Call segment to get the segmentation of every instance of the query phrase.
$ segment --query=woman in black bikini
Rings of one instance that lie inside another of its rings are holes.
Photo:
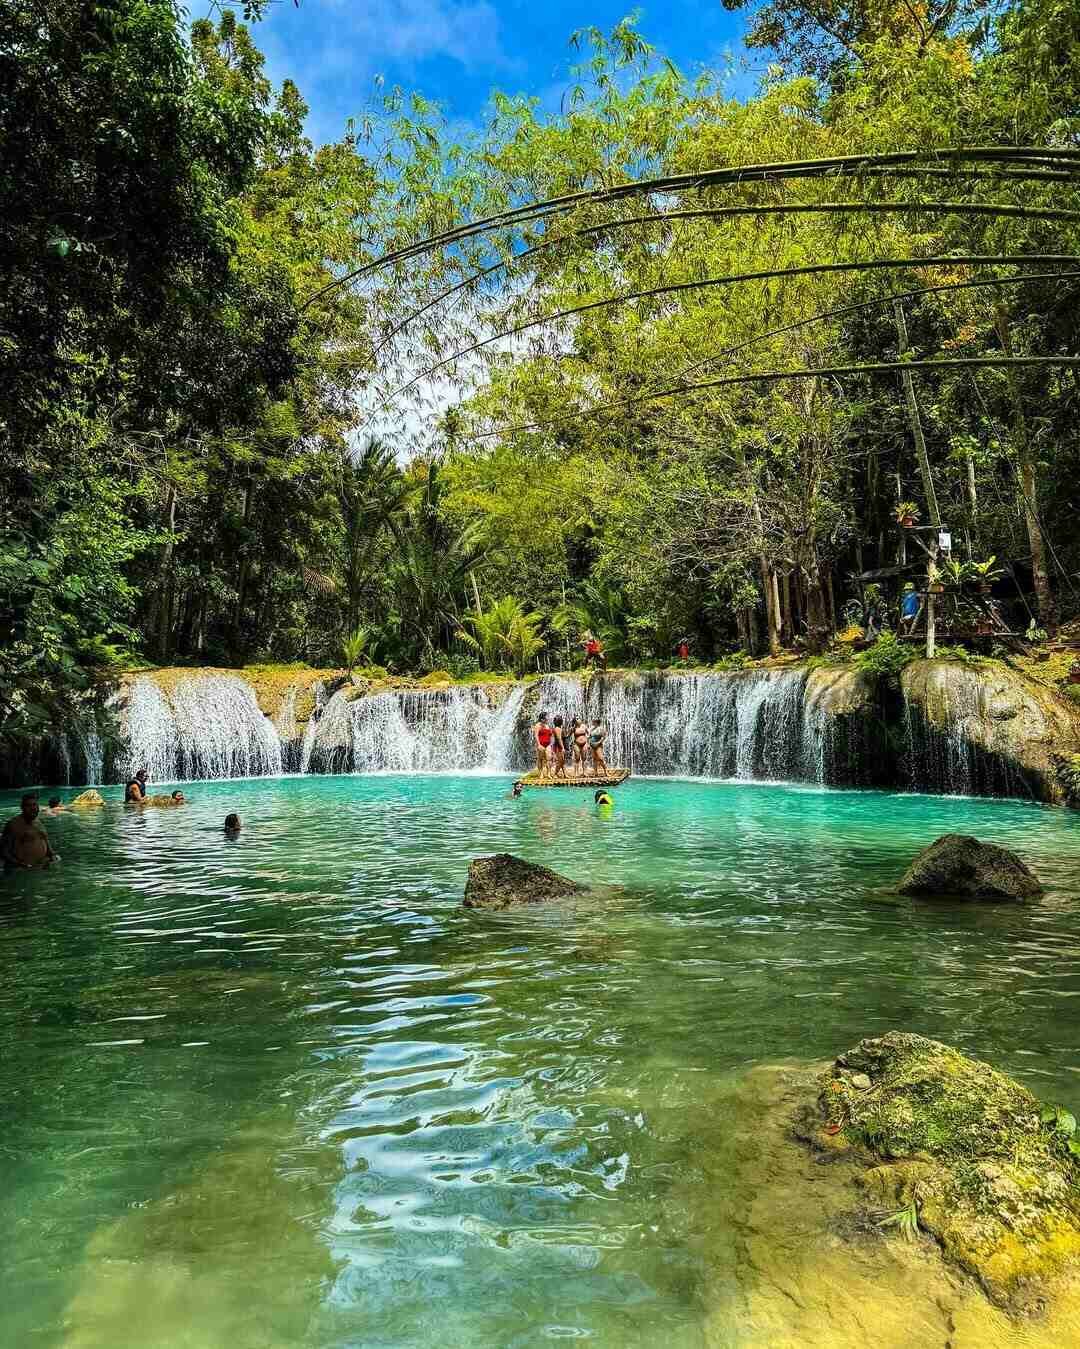
[[[586,751],[588,740],[588,728],[580,719],[574,718],[572,726],[572,734],[574,761],[577,765],[579,775],[584,775],[586,771]]]
[[[566,752],[565,735],[563,727],[564,721],[562,715],[556,715],[553,720],[553,732],[554,776],[566,777],[565,765],[566,761]]]

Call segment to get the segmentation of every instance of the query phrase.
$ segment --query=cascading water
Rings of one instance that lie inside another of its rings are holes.
[[[351,689],[338,690],[328,702],[313,731],[306,758],[310,772],[388,772],[506,771],[515,767],[514,744],[525,687],[514,686],[502,706],[492,706],[483,688],[476,687],[386,692],[364,697],[350,697]]]
[[[586,687],[578,680],[554,676],[540,680],[535,706],[568,721],[574,716],[602,720],[606,727],[605,757],[609,764],[626,766],[635,774],[783,780],[828,781],[820,714],[806,707],[804,698],[805,672],[776,670],[732,673],[593,677]]]
[[[606,759],[637,774],[861,785],[905,785],[916,790],[1031,794],[1009,763],[974,744],[970,728],[981,715],[978,680],[930,671],[925,680],[935,700],[934,724],[905,695],[890,710],[873,699],[844,698],[860,691],[850,670],[792,668],[710,673],[661,673],[578,676],[550,675],[528,684],[393,690],[364,695],[348,684],[329,696],[323,682],[310,685],[312,711],[305,725],[298,716],[302,685],[289,687],[272,721],[260,712],[253,689],[238,675],[198,672],[162,687],[149,677],[136,677],[118,697],[122,748],[104,764],[101,736],[91,728],[73,728],[53,742],[57,772],[71,782],[122,779],[144,767],[152,781],[303,773],[378,772],[503,772],[527,770],[533,763],[531,727],[539,710],[565,718],[602,719],[607,727]]]
[[[253,689],[236,675],[205,674],[176,682],[168,699],[159,687],[147,678],[137,679],[131,687],[123,719],[126,723],[126,745],[115,766],[123,778],[143,767],[152,781],[244,777],[280,774],[283,770],[281,741],[272,723],[260,712]]]

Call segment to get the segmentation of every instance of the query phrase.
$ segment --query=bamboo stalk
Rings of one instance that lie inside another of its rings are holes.
[[[815,263],[787,269],[764,269],[666,285],[587,302],[527,321],[474,342],[422,371],[390,393],[373,411],[373,416],[385,410],[396,398],[455,362],[496,342],[517,336],[526,331],[579,314],[619,305],[631,301],[758,280],[785,279],[802,276],[857,271],[938,267],[1080,263],[1080,254],[1030,254],[1026,255],[948,255],[919,258],[870,259],[854,262]]]

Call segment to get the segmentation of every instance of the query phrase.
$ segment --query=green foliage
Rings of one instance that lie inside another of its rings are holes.
[[[343,638],[341,646],[341,653],[347,673],[351,674],[355,666],[359,664],[368,645],[370,634],[366,628],[358,627],[350,634]]]
[[[524,674],[537,655],[544,649],[545,643],[539,632],[542,616],[537,612],[527,612],[518,600],[506,596],[486,611],[472,611],[465,614],[464,622],[472,629],[471,633],[463,630],[458,633],[459,639],[480,653],[483,666],[486,670],[512,669],[518,674]]]
[[[1080,1141],[1077,1137],[1077,1121],[1075,1116],[1063,1106],[1045,1106],[1040,1114],[1040,1122],[1048,1128],[1057,1143],[1073,1158],[1080,1158]]]
[[[913,1240],[917,1237],[919,1229],[918,1213],[916,1204],[913,1199],[910,1204],[879,1221],[875,1224],[880,1230],[894,1225],[905,1240]]]
[[[883,632],[871,646],[854,654],[853,663],[856,669],[874,679],[883,679],[894,684],[906,666],[919,656],[914,645],[902,642],[893,632]]]

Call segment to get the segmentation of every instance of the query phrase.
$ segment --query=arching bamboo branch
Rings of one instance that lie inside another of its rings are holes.
[[[925,258],[873,259],[852,262],[820,263],[785,269],[766,269],[689,282],[681,282],[588,302],[530,320],[472,343],[422,371],[388,395],[373,411],[380,412],[396,398],[453,363],[498,341],[513,337],[537,327],[579,314],[614,306],[634,300],[740,283],[754,280],[789,279],[796,276],[891,268],[918,268],[940,266],[968,266],[1046,264],[1077,264],[1080,256],[1068,254],[1030,254],[1026,255],[982,255],[934,256]]]
[[[631,226],[658,224],[679,220],[777,214],[869,214],[959,214],[1069,221],[1080,221],[1080,211],[1055,208],[1026,207],[1003,203],[932,202],[926,203],[868,202],[833,202],[828,203],[788,203],[689,209],[624,218],[571,230],[550,239],[546,238],[508,259],[502,259],[467,276],[403,318],[374,348],[375,355],[384,350],[402,331],[437,305],[472,284],[498,271],[514,267],[527,258],[576,238],[581,238]]]
[[[855,175],[899,171],[909,166],[910,173],[961,176],[960,163],[1021,165],[990,178],[1073,182],[1080,173],[1080,150],[1065,148],[1019,147],[950,147],[923,151],[910,151],[879,155],[846,156],[809,160],[717,168],[690,174],[663,176],[631,183],[594,188],[512,208],[394,249],[331,281],[314,291],[300,306],[302,313],[318,298],[390,264],[437,249],[487,231],[507,227],[589,202],[616,201],[628,196],[660,192],[670,193],[713,186],[727,186],[792,178]]]
[[[626,406],[665,399],[708,389],[758,382],[763,383],[822,377],[836,377],[858,374],[889,374],[905,370],[934,370],[1053,366],[1080,369],[1080,356],[1063,356],[1031,356],[1010,358],[999,356],[873,363],[762,372],[720,377],[712,380],[678,385],[611,405],[602,405],[582,412],[544,421],[499,427],[486,431],[472,433],[472,440],[482,440],[495,436],[540,429],[561,420],[575,420],[612,407]]]

